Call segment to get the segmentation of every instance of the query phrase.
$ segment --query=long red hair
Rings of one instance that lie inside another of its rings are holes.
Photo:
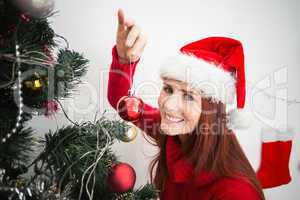
[[[189,134],[185,142],[181,144],[183,151],[187,158],[194,166],[196,172],[200,172],[202,170],[206,170],[212,172],[219,177],[234,177],[232,178],[241,177],[246,179],[255,189],[263,200],[265,199],[261,186],[251,165],[244,153],[235,135],[227,126],[227,119],[225,109],[225,104],[214,102],[210,99],[202,98],[202,111],[198,125],[192,134]],[[159,151],[155,158],[150,164],[150,171],[151,181],[159,191],[163,191],[167,176],[168,176],[168,172],[166,164],[166,142],[167,136],[163,134],[156,134],[155,143],[154,143],[159,149]]]

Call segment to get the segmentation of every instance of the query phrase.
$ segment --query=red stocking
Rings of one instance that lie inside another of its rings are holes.
[[[257,172],[257,176],[263,188],[267,188],[276,187],[285,184],[289,183],[291,181],[291,177],[289,171],[289,162],[292,145],[292,134],[291,130],[283,131],[267,128],[262,128],[262,140],[261,161],[260,166]]]

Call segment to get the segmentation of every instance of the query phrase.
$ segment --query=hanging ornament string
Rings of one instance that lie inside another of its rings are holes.
[[[90,169],[94,166],[95,163],[92,163],[84,172],[81,179],[81,184],[80,191],[78,199],[80,200],[82,195],[84,184],[84,180],[86,176],[86,175]],[[91,193],[89,192],[88,186],[90,182],[90,178],[93,173],[94,172],[90,172],[88,179],[86,182],[85,188],[87,193],[89,197],[90,200],[91,198],[91,194],[92,193],[92,196],[94,191],[93,189],[95,185],[95,173],[94,176],[92,188],[92,192]],[[95,158],[97,158],[97,154],[99,151],[99,130],[97,130],[97,141],[96,150],[92,152],[95,152]],[[96,165],[97,167],[97,164]]]
[[[70,119],[65,110],[62,104],[57,97],[56,99],[55,97],[55,101],[58,102],[59,106],[60,104],[61,109],[63,112],[63,113],[69,122],[70,122],[74,125],[78,127],[79,126],[81,126],[76,122],[74,122],[74,121]]]
[[[94,119],[94,123],[90,123],[90,125],[94,126],[94,131],[96,128],[97,132],[97,142],[96,149],[85,153],[77,160],[70,165],[65,171],[61,179],[60,178],[58,189],[59,193],[61,193],[61,187],[66,175],[68,174],[72,167],[85,157],[92,153],[95,153],[95,162],[90,165],[85,171],[82,176],[81,182],[81,186],[79,195],[78,199],[81,199],[83,188],[85,188],[90,200],[92,200],[93,199],[94,191],[96,180],[95,181],[96,169],[97,165],[100,160],[109,147],[109,143],[110,144],[112,139],[107,130],[103,127],[102,127],[100,123],[95,125],[96,118],[98,111],[95,115]],[[106,143],[104,147],[100,149],[99,142],[100,144],[99,134],[99,130],[103,130],[102,131],[106,136]],[[57,98],[56,100],[59,104],[61,108],[61,109],[66,117],[72,124],[76,126],[80,126],[79,124],[71,120],[68,116],[63,107],[61,103]],[[91,189],[91,191],[89,191],[88,186],[90,185],[91,177],[93,174],[93,181]],[[92,169],[85,184],[84,185],[84,180],[87,175],[87,173]],[[111,121],[110,126],[110,127],[114,127]],[[83,129],[83,131],[88,131],[84,129]],[[106,112],[104,111],[103,115]]]
[[[15,126],[3,139],[2,137],[1,143],[5,143],[12,135],[13,134],[15,134],[20,125],[20,121],[22,120],[22,116],[23,110],[22,111],[23,106],[22,89],[22,81],[20,68],[21,68],[20,58],[19,45],[17,44],[15,45],[15,49],[17,68],[17,73],[18,75],[17,80],[14,87],[12,88],[15,90],[14,93],[15,100],[18,104],[18,114]]]
[[[267,89],[260,88],[256,86],[255,85],[253,82],[247,81],[247,83],[252,89],[256,90],[266,96],[270,99],[272,99],[282,101],[287,103],[288,105],[288,106],[296,104],[300,104],[300,100],[294,99],[292,100],[287,98],[279,97],[275,95],[271,95],[271,94],[265,91]]]
[[[129,56],[129,86],[128,91],[126,96],[121,97],[118,101],[117,105],[117,109],[116,109],[119,115],[123,120],[133,122],[139,121],[143,114],[144,102],[139,98],[134,96],[135,94],[135,88],[133,78],[133,66],[131,58]],[[128,76],[128,72],[126,69],[125,73],[127,73],[127,78]]]
[[[60,194],[61,192],[61,190],[62,184],[67,174],[70,172],[71,168],[81,160],[87,156],[92,153],[96,153],[94,154],[97,155],[97,152],[101,151],[100,152],[97,157],[96,161],[84,172],[82,179],[81,186],[81,190],[80,188],[81,193],[79,197],[80,200],[82,193],[82,191],[84,186],[83,184],[83,180],[87,172],[95,165],[97,166],[97,164],[109,147],[110,141],[111,143],[111,138],[109,134],[106,130],[106,129],[101,127],[103,132],[107,136],[107,140],[105,146],[102,148],[99,147],[99,136],[98,131],[99,133],[99,127],[94,127],[97,128],[97,149],[95,150],[89,151],[83,154],[82,156],[72,163],[71,164],[65,171],[59,182],[58,190]],[[84,129],[83,129],[83,131],[88,131]],[[88,185],[88,181],[86,184]],[[91,194],[88,192],[87,190],[88,194]],[[87,186],[86,187],[87,189]],[[94,189],[94,186],[93,187]]]
[[[130,80],[130,88],[128,92],[129,97],[130,96],[134,96],[135,92],[134,84],[133,81],[132,72],[133,74],[132,69],[132,64],[131,57],[129,57],[129,74],[130,72],[129,76],[130,74],[129,80],[130,78],[129,82]]]
[[[101,124],[100,123],[98,128],[97,126],[97,149],[95,155],[95,162],[90,165],[85,171],[83,174],[81,181],[81,185],[79,197],[78,199],[81,199],[82,194],[83,184],[85,177],[92,167],[93,168],[89,175],[85,185],[85,188],[90,200],[94,199],[93,198],[96,179],[96,168],[100,160],[109,147],[109,145],[111,142],[111,138],[107,130],[101,126]],[[107,139],[106,142],[105,146],[101,149],[99,147],[99,130],[101,129],[103,133],[107,136],[106,139]],[[93,183],[91,188],[91,192],[89,191],[88,186],[90,183],[91,177],[93,174]],[[97,152],[99,152],[98,156],[97,153]]]

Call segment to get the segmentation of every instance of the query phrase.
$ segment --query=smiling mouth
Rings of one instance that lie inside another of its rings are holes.
[[[174,123],[178,123],[184,121],[184,119],[171,116],[167,114],[166,115],[166,119],[171,122]]]

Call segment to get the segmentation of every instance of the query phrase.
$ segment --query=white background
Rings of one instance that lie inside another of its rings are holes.
[[[290,184],[272,189],[264,190],[267,199],[274,200],[280,200],[284,199],[295,200],[299,198],[300,174],[298,167],[300,160],[300,137],[298,133],[300,129],[299,118],[300,104],[292,104],[288,106],[285,101],[275,100],[261,93],[254,95],[253,85],[265,88],[269,85],[268,93],[274,95],[280,95],[291,100],[300,99],[299,86],[300,82],[299,78],[300,26],[300,3],[296,0],[283,1],[277,0],[261,1],[257,0],[249,1],[243,0],[219,1],[215,0],[207,1],[194,0],[188,1],[154,0],[150,1],[130,0],[125,1],[77,0],[56,1],[56,10],[60,11],[51,20],[54,30],[68,40],[71,48],[83,53],[91,61],[88,73],[84,78],[85,83],[80,86],[72,99],[64,101],[64,105],[71,119],[79,121],[92,120],[97,111],[101,113],[105,110],[109,111],[107,116],[116,119],[117,115],[107,102],[107,73],[111,60],[111,49],[115,43],[115,36],[117,25],[117,8],[124,8],[126,16],[136,21],[148,35],[148,43],[134,78],[137,89],[137,95],[143,98],[145,102],[157,106],[157,97],[159,93],[160,85],[157,70],[162,59],[174,53],[184,44],[210,36],[226,36],[235,38],[241,41],[244,46],[246,74],[248,85],[246,108],[251,111],[254,119],[251,128],[246,131],[240,131],[236,133],[243,148],[255,170],[259,167],[261,144],[261,127],[263,123],[273,126],[281,124],[288,124],[294,129],[293,145],[290,163],[290,169],[293,180]],[[157,150],[146,142],[140,133],[137,139],[130,143],[116,143],[114,147],[120,160],[130,163],[136,169],[137,177],[136,188],[149,181],[148,170],[148,164]],[[54,119],[40,118],[34,118],[31,124],[42,134],[50,129],[55,129],[69,123],[60,111]]]

